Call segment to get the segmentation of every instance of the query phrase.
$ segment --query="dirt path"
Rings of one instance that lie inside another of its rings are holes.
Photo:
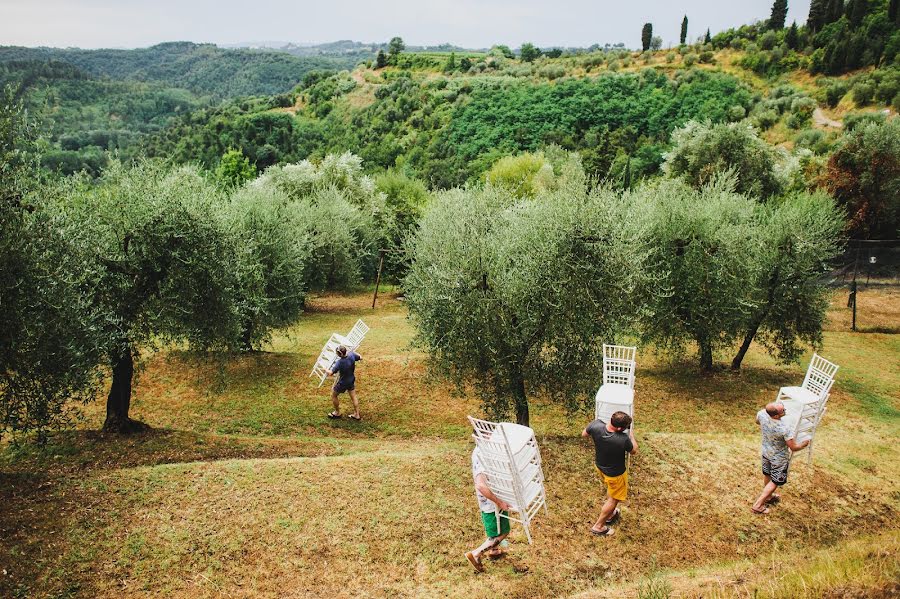
[[[821,109],[817,107],[813,114],[813,120],[816,125],[822,127],[843,128],[842,122],[833,120],[827,117]]]

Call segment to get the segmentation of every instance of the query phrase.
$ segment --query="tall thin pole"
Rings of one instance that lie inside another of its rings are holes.
[[[852,304],[852,330],[856,332],[857,308],[857,275],[861,243],[859,243],[857,247],[856,257],[855,261],[853,279],[851,283],[850,303]]]
[[[379,287],[380,282],[380,278],[382,273],[384,258],[384,254],[385,250],[381,249],[380,252],[380,257],[375,289],[373,297],[372,308],[373,309],[375,308]]]

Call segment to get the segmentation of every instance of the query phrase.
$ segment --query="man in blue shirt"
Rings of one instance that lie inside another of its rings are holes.
[[[349,352],[345,346],[341,345],[336,350],[338,358],[332,366],[326,372],[330,376],[338,373],[338,379],[332,388],[332,399],[334,410],[328,414],[329,418],[336,419],[341,417],[339,399],[339,393],[348,392],[354,406],[354,413],[348,416],[356,421],[361,420],[357,396],[355,390],[355,363],[363,358],[355,352]]]

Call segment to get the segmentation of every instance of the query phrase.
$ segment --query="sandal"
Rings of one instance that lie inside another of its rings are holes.
[[[750,510],[757,514],[762,515],[768,514],[770,512],[769,508],[765,507],[761,510],[756,509],[756,508],[751,506]]]
[[[465,553],[465,556],[470,563],[478,573],[484,572],[484,567],[481,562],[480,557],[476,557],[472,551]]]
[[[619,518],[620,514],[620,509],[616,507],[612,515],[606,520],[606,524],[611,524],[613,523]]]
[[[351,414],[347,417],[353,420],[360,421],[361,421],[361,417],[353,414]]]
[[[614,529],[608,526],[604,526],[604,528],[599,531],[592,528],[590,530],[591,534],[598,536],[611,536],[615,533]]]
[[[330,419],[339,419],[342,417],[341,414],[335,413],[336,412],[332,412],[326,415]]]

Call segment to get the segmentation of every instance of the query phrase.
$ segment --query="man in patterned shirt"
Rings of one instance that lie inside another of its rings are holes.
[[[758,514],[766,514],[770,511],[766,504],[775,504],[780,500],[780,496],[775,493],[776,489],[786,483],[791,452],[801,450],[809,444],[809,439],[799,444],[795,442],[793,432],[789,430],[787,424],[782,420],[786,413],[783,403],[770,403],[756,414],[756,422],[761,427],[762,441],[761,453],[762,471],[765,482],[763,491],[752,507],[752,511]]]

